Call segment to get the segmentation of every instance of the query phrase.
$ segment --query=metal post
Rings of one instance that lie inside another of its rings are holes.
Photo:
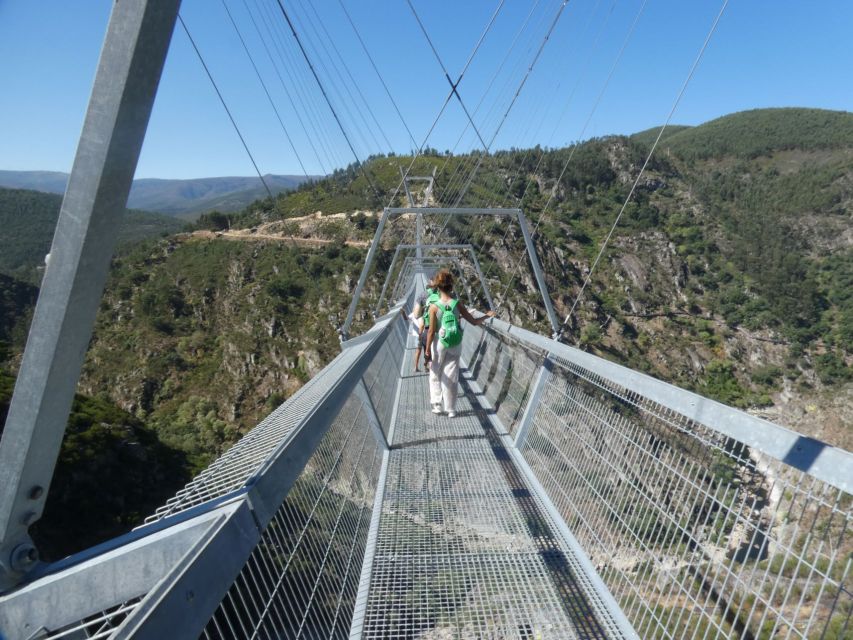
[[[385,209],[378,225],[356,287],[352,299],[345,322],[341,330],[341,340],[343,341],[349,338],[349,332],[362,291],[377,250],[384,227],[389,216],[389,210]]]
[[[116,237],[126,203],[180,5],[180,0],[141,0],[114,4],[78,148],[59,217],[47,267],[0,447],[0,589],[15,585],[37,562],[38,554],[26,532],[42,513],[105,281]]]
[[[553,366],[553,362],[547,354],[530,389],[530,394],[515,436],[514,445],[517,449],[521,449],[525,441],[537,408],[540,402],[543,391],[550,376]]]
[[[418,262],[423,258],[422,249],[423,227],[423,216],[419,212],[416,216],[416,255]]]
[[[361,401],[365,415],[367,419],[377,443],[385,450],[389,450],[389,443],[383,430],[382,426],[371,397],[362,376],[362,378],[354,389],[354,393]]]
[[[548,317],[552,327],[555,338],[560,330],[561,325],[554,311],[541,268],[537,256],[534,244],[528,228],[526,219],[521,210],[517,210],[517,217],[524,239],[537,283],[540,290]]]
[[[464,272],[461,262],[455,257],[451,259],[454,266],[456,267],[460,274],[460,277],[464,286],[469,300],[469,304],[473,303],[474,299],[471,290],[469,282]]]
[[[382,305],[384,301],[387,288],[388,285],[401,249],[401,245],[398,245],[393,256],[392,261],[386,276],[381,292],[380,297],[374,310],[374,318],[379,316]]]
[[[476,271],[480,280],[482,289],[489,305],[489,309],[494,310],[494,305],[488,286],[473,248],[469,244],[469,251]]]
[[[407,200],[409,207],[414,207],[415,205],[413,198],[410,191],[407,178],[401,166],[398,166],[403,180],[404,189],[406,194]]]

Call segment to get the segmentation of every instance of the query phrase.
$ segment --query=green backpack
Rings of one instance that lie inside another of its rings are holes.
[[[429,313],[431,305],[436,304],[440,298],[439,291],[428,288],[426,289],[427,295],[426,302],[423,311],[424,327],[428,329],[430,322],[430,315]]]
[[[457,312],[458,299],[452,299],[449,303],[442,305],[444,307],[441,318],[441,327],[439,333],[441,344],[447,348],[453,347],[461,343],[463,334],[459,319]]]

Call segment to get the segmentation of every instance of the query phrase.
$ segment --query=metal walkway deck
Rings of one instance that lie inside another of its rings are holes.
[[[406,354],[397,418],[388,461],[383,501],[363,633],[365,638],[509,638],[608,638],[599,619],[603,609],[569,548],[537,498],[468,381],[460,380],[459,414],[454,419],[430,413],[427,375],[411,373],[411,347]]]

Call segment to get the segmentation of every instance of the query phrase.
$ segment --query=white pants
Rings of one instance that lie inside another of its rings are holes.
[[[443,409],[448,412],[455,412],[458,389],[459,361],[461,353],[461,344],[449,348],[442,345],[437,338],[431,348],[432,359],[429,368],[430,398],[432,404],[443,404]]]

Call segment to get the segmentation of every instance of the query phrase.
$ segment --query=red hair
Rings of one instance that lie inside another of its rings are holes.
[[[452,274],[448,270],[444,269],[438,272],[434,277],[433,282],[436,288],[449,295],[453,290],[454,283]]]

